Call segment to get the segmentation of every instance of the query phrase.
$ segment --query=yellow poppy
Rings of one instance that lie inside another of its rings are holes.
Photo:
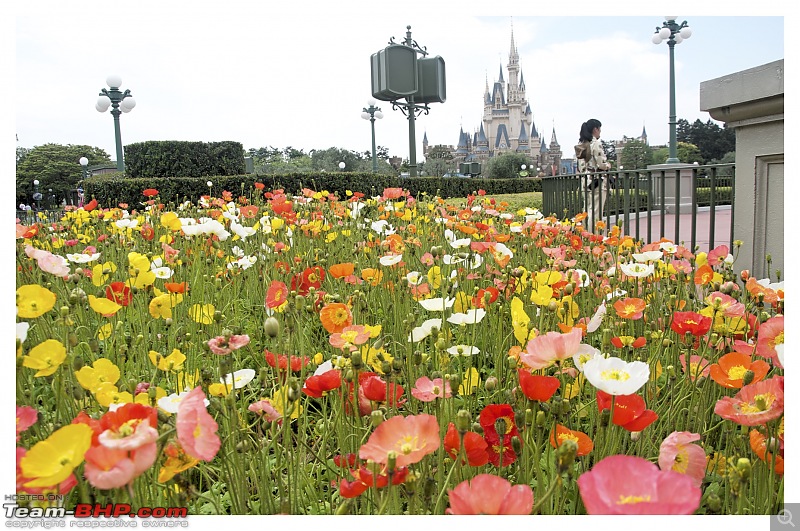
[[[168,229],[173,231],[177,231],[181,230],[181,223],[176,213],[172,212],[168,212],[160,216],[160,222],[162,226]]]
[[[160,370],[167,372],[177,371],[182,368],[187,357],[177,349],[174,349],[169,355],[165,356],[156,351],[150,350],[148,356],[151,362]]]
[[[476,368],[470,367],[464,374],[464,381],[459,385],[458,394],[463,396],[473,394],[480,384],[480,379],[479,374]]]
[[[196,322],[203,324],[212,324],[215,308],[212,304],[207,304],[203,305],[199,304],[194,304],[189,310],[189,316]]]
[[[133,397],[128,391],[120,392],[118,388],[114,385],[109,383],[104,383],[95,391],[95,397],[100,404],[104,407],[108,407],[112,404],[118,404],[133,403]]]
[[[111,316],[118,312],[123,306],[107,298],[99,298],[92,295],[88,295],[89,305],[94,311],[105,317]]]
[[[56,300],[56,295],[48,289],[36,284],[20,286],[16,291],[16,295],[17,315],[22,318],[36,318],[51,310],[55,304]]]
[[[442,279],[441,268],[438,266],[432,266],[427,273],[427,277],[432,289],[438,289],[441,285]]]
[[[83,462],[85,454],[91,445],[93,430],[87,424],[78,423],[65,426],[56,431],[46,439],[35,444],[20,461],[22,476],[33,479],[25,483],[25,487],[53,487],[65,480],[72,474],[73,470]]]
[[[535,331],[527,329],[531,320],[524,310],[523,304],[522,300],[515,296],[512,298],[511,305],[511,311],[512,323],[514,331],[514,335],[518,342],[524,346],[530,338],[535,337]]]
[[[81,386],[93,393],[104,383],[116,384],[120,377],[120,371],[118,367],[109,360],[105,358],[100,358],[94,362],[92,366],[83,366],[80,370],[75,372],[76,378]]]
[[[117,271],[117,266],[112,262],[106,262],[104,263],[93,266],[92,271],[92,283],[98,287],[103,286],[109,279],[111,274]]]
[[[53,374],[63,362],[66,358],[66,349],[63,344],[56,340],[49,339],[35,346],[23,359],[23,366],[38,370],[34,377],[48,376]]]

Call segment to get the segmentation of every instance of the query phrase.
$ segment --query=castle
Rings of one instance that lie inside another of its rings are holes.
[[[514,152],[524,154],[530,161],[531,169],[538,168],[538,174],[551,175],[573,173],[577,170],[575,160],[571,156],[564,158],[553,127],[549,145],[540,135],[534,122],[531,107],[526,95],[525,81],[519,65],[519,57],[512,28],[508,67],[508,81],[504,80],[502,63],[498,79],[490,89],[487,77],[483,99],[483,115],[479,129],[471,135],[461,128],[457,145],[429,145],[426,132],[423,138],[423,154],[426,158],[432,149],[449,151],[453,158],[452,162],[456,165],[462,162],[479,162],[484,168],[489,158],[505,153]],[[614,143],[618,153],[623,149],[624,143],[632,138],[625,137],[623,141]],[[636,139],[646,141],[646,134],[643,129],[642,137]],[[573,149],[569,146],[570,156]]]

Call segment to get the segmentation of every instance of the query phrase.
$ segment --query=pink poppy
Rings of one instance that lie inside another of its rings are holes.
[[[412,396],[424,402],[431,402],[439,398],[450,398],[452,394],[449,380],[444,382],[442,378],[437,378],[433,380],[425,376],[416,380],[415,387],[411,391]]]
[[[720,245],[715,248],[708,253],[707,257],[707,261],[710,266],[715,266],[721,264],[727,257],[729,253],[729,248],[725,245]]]
[[[44,250],[36,249],[27,244],[25,250],[27,256],[36,260],[39,268],[43,271],[61,277],[69,275],[70,271],[67,260],[63,256],[56,255]]]
[[[404,193],[403,188],[393,187],[385,188],[382,196],[384,200],[397,199],[403,197]]]
[[[179,404],[178,408],[176,424],[178,440],[187,455],[200,460],[211,461],[217,453],[220,447],[221,441],[216,433],[218,426],[216,422],[207,411],[204,403],[205,397],[201,387],[197,386],[184,397]]]
[[[329,339],[329,343],[336,348],[344,349],[347,348],[352,352],[358,350],[357,346],[365,343],[370,337],[370,332],[362,325],[351,325],[343,328],[341,332],[332,333]]]
[[[624,455],[613,455],[599,461],[589,472],[583,473],[577,480],[580,494],[589,515],[617,514],[692,514],[699,506],[702,493],[700,488],[694,485],[694,481],[691,477],[669,470],[661,470],[654,464],[644,458]]]
[[[679,357],[684,373],[687,373],[692,381],[696,381],[700,377],[708,377],[710,370],[710,362],[706,359],[698,355],[691,355],[688,366],[685,358],[685,354],[681,354]]]
[[[422,264],[428,266],[432,266],[434,263],[434,259],[431,253],[427,252],[422,255],[421,259],[420,260]]]
[[[774,377],[744,386],[734,397],[725,397],[716,402],[714,411],[717,415],[741,425],[750,426],[762,425],[781,416],[784,410],[784,383],[782,375]]]
[[[99,445],[90,448],[85,455],[86,464],[84,470],[84,474],[91,485],[97,488],[106,490],[125,486],[135,479],[135,467],[133,461],[129,459],[127,451],[112,449]]]
[[[249,335],[243,335],[219,336],[208,340],[208,346],[213,353],[220,355],[225,355],[229,354],[233,351],[243,347],[250,343]]]
[[[520,353],[520,360],[528,367],[532,369],[539,369],[547,367],[555,361],[562,360],[570,358],[576,354],[581,343],[582,335],[582,330],[578,328],[574,328],[569,332],[564,334],[557,332],[550,332],[532,339],[528,342],[525,351]]]
[[[24,406],[22,407],[16,406],[16,440],[20,441],[20,434],[36,423],[38,416],[37,410],[29,406]]]
[[[274,407],[270,401],[265,399],[266,400],[260,400],[249,405],[247,410],[254,412],[270,421],[277,421],[282,420],[282,414],[276,409]]]
[[[166,243],[162,242],[162,249],[164,253],[164,257],[167,264],[171,264],[174,263],[176,258],[180,252],[180,250],[176,250]]]
[[[700,487],[705,474],[707,464],[705,450],[692,442],[700,440],[701,435],[689,432],[680,432],[676,431],[667,436],[661,444],[658,463],[661,470],[671,470],[691,477],[695,486]]]
[[[489,474],[480,474],[469,480],[465,480],[448,492],[450,507],[446,510],[446,514],[461,515],[526,515],[531,513],[533,507],[534,497],[531,487],[527,485],[512,485],[508,480]]]
[[[388,453],[393,451],[396,455],[396,466],[401,467],[418,462],[427,455],[435,451],[440,445],[439,425],[435,416],[424,414],[419,414],[406,417],[400,416],[393,417],[381,423],[372,434],[366,443],[362,445],[359,451],[359,457],[363,460],[370,459],[377,463],[388,464]]]
[[[779,367],[783,367],[777,357],[777,353],[775,346],[784,343],[784,315],[777,315],[762,323],[758,331],[758,338],[756,344],[756,354],[762,357],[773,360],[773,364]]]

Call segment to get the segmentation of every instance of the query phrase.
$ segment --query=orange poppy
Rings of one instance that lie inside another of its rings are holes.
[[[379,285],[383,277],[383,273],[381,270],[373,268],[366,268],[361,271],[361,278],[372,285],[375,286]]]
[[[587,333],[587,327],[585,323],[576,323],[572,326],[567,325],[563,323],[559,322],[557,325],[562,333],[566,334],[570,332],[573,328],[577,328],[581,329],[582,333],[582,337],[586,337]]]
[[[477,232],[477,230],[475,227],[459,224],[454,226],[456,227],[455,228],[461,232],[465,234],[471,235]]]
[[[98,207],[98,203],[96,199],[93,198],[92,200],[83,207],[86,212],[91,211]]]
[[[182,282],[180,283],[165,283],[164,286],[168,292],[173,293],[178,293],[182,294],[185,293],[188,287],[188,282]]]
[[[750,446],[753,451],[761,460],[766,462],[769,465],[773,460],[773,454],[767,453],[766,436],[755,429],[750,431],[749,438]],[[775,472],[780,475],[783,475],[784,471],[784,461],[783,457],[778,455],[774,457],[775,461]]]
[[[550,438],[550,442],[553,447],[557,448],[567,439],[574,441],[578,445],[577,456],[588,455],[593,449],[593,442],[591,438],[583,432],[570,430],[563,425],[557,424],[555,428],[551,433]]]
[[[509,234],[494,233],[491,235],[492,241],[495,241],[499,243],[504,243],[510,240],[511,235]]]
[[[240,212],[244,218],[254,218],[257,216],[259,208],[255,205],[250,205],[246,206],[239,207]]]
[[[148,189],[143,190],[143,195],[147,197],[153,197],[158,195],[158,190],[152,188],[148,188]]]
[[[341,303],[329,303],[320,310],[320,319],[324,328],[330,333],[340,333],[348,326],[352,325],[352,314],[349,307],[345,304]]]
[[[710,377],[721,386],[733,389],[739,389],[743,387],[743,379],[745,374],[748,370],[754,373],[753,383],[763,380],[770,368],[769,364],[762,360],[752,361],[751,356],[740,352],[731,352],[721,357],[718,362],[710,366]]]
[[[714,272],[712,268],[707,264],[706,264],[697,269],[694,276],[694,283],[697,285],[705,285],[711,282],[713,278]]]
[[[339,278],[348,277],[354,273],[354,263],[350,262],[346,262],[332,265],[329,269],[331,276],[338,279]]]
[[[757,297],[759,294],[763,294],[764,298],[764,302],[774,304],[778,301],[779,297],[777,292],[774,290],[761,285],[753,277],[749,277],[746,283],[745,287],[753,298]]]
[[[614,308],[620,318],[635,320],[642,318],[646,305],[645,301],[639,298],[626,298],[618,300],[613,304]]]
[[[265,186],[264,183],[258,182],[257,181],[254,185],[255,188],[260,191],[261,190],[263,190]]]

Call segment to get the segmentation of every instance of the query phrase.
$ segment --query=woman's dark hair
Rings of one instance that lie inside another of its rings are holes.
[[[592,133],[594,128],[601,128],[602,126],[601,122],[596,119],[590,119],[582,124],[579,137],[579,142],[590,142],[594,138]]]

